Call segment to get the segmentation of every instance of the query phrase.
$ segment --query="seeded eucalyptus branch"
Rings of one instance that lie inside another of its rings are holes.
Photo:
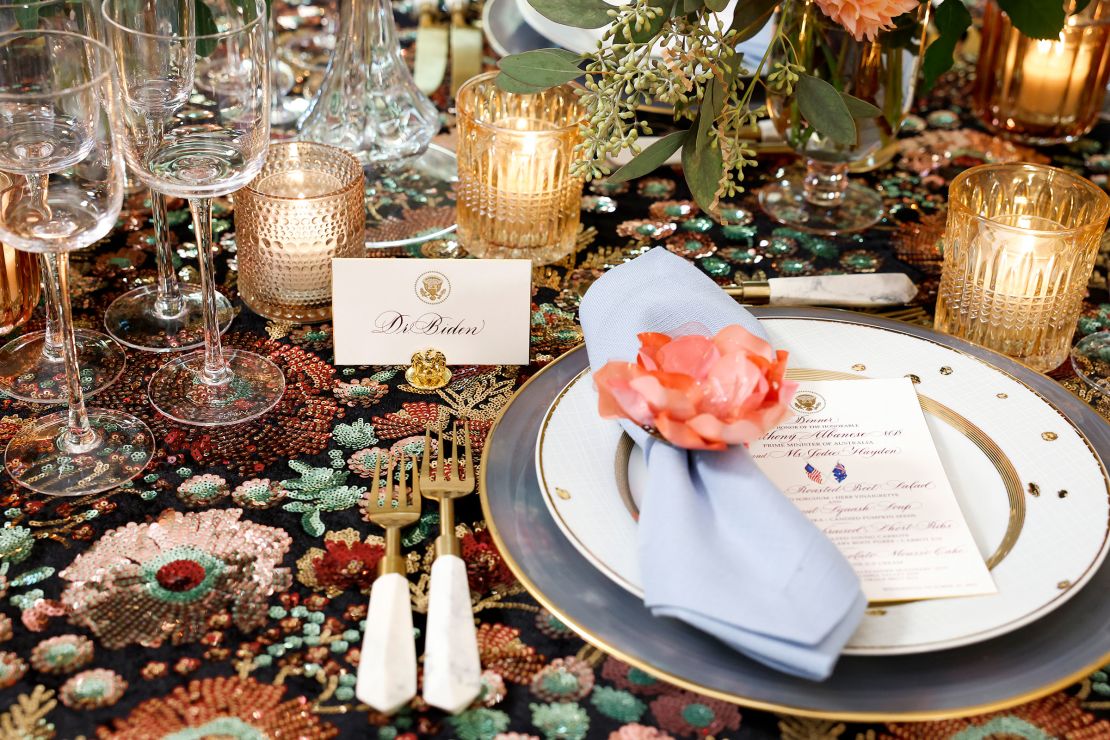
[[[791,40],[776,32],[762,59],[744,59],[735,49],[768,24],[779,0],[737,0],[731,24],[726,27],[717,14],[728,5],[728,0],[629,0],[618,7],[601,0],[527,0],[541,14],[555,22],[580,28],[606,28],[597,50],[584,57],[562,49],[540,49],[502,58],[497,83],[503,90],[528,94],[581,78],[580,98],[586,115],[573,172],[589,179],[604,177],[619,181],[646,175],[681,149],[684,173],[693,196],[704,210],[714,212],[719,201],[741,192],[745,169],[756,163],[753,146],[741,135],[767,113],[763,106],[752,106],[753,91],[759,84],[778,95],[795,95],[810,127],[823,136],[846,144],[857,140],[856,120],[882,114],[874,105],[837,90],[827,82],[810,75],[798,64]],[[935,14],[939,35],[928,49],[922,65],[927,85],[950,67],[957,42],[972,22],[963,0],[942,0]],[[1060,0],[997,0],[1021,32],[1036,38],[1055,38],[1064,24],[1064,11]],[[639,138],[653,133],[648,123],[636,117],[637,107],[653,102],[672,105],[675,121],[690,123],[688,129],[668,134],[641,151]],[[608,160],[626,149],[632,151],[634,159],[613,173]]]

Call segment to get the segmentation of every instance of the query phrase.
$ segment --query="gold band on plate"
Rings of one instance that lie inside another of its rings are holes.
[[[1110,652],[1097,658],[1079,670],[1035,690],[1009,698],[983,704],[935,710],[917,710],[890,713],[872,712],[832,712],[757,700],[704,686],[656,667],[608,644],[605,640],[569,617],[539,589],[509,551],[491,513],[487,489],[488,466],[482,464],[479,476],[479,496],[486,525],[503,559],[520,582],[540,604],[587,642],[610,655],[659,679],[693,692],[759,710],[792,714],[797,716],[855,722],[927,721],[958,718],[1004,710],[1042,697],[1067,687],[1110,662]],[[865,324],[870,328],[914,337],[959,353],[989,367],[1025,387],[1057,412],[1082,438],[1105,473],[1105,469],[1090,443],[1074,424],[1040,394],[1011,375],[973,355],[909,333],[871,324]],[[489,453],[504,415],[535,381],[584,346],[580,344],[541,369],[524,383],[498,414],[488,433],[484,454]],[[1110,480],[1106,487],[1110,495]]]

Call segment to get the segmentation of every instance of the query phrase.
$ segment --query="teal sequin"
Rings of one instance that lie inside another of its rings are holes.
[[[363,419],[359,419],[352,424],[337,424],[331,434],[339,446],[351,449],[360,449],[372,446],[378,442],[373,425],[368,423]]]
[[[267,740],[268,736],[239,717],[224,716],[212,719],[199,726],[185,728],[162,736],[162,740],[203,740],[214,737],[227,738],[234,740]]]
[[[715,256],[710,256],[701,260],[700,263],[704,270],[710,275],[716,277],[724,277],[730,274],[732,269],[728,262]]]
[[[458,740],[491,740],[497,735],[507,730],[509,725],[509,718],[506,713],[496,710],[484,708],[479,708],[464,712],[448,719],[457,736]]]
[[[1012,716],[1005,716],[993,719],[983,724],[967,728],[951,736],[949,740],[990,740],[1001,737],[1016,737],[1025,740],[1054,740],[1052,736],[1023,719]]]
[[[715,718],[714,712],[708,706],[698,703],[692,703],[683,708],[682,713],[683,720],[690,725],[700,729],[709,726]]]
[[[540,730],[546,740],[582,740],[587,737],[589,726],[589,716],[585,709],[574,703],[549,703],[547,704],[530,704],[533,724]]]
[[[704,216],[699,216],[685,221],[679,226],[682,230],[695,233],[707,233],[713,228],[714,224],[713,220]]]
[[[623,723],[639,722],[647,708],[645,704],[630,693],[610,687],[598,686],[593,691],[591,697],[591,703],[603,715]]]
[[[188,604],[202,598],[210,592],[226,568],[225,563],[220,559],[202,550],[187,546],[178,546],[145,561],[142,565],[142,577],[145,588],[149,594],[162,601],[175,604]],[[189,561],[200,566],[204,573],[203,578],[193,587],[182,591],[172,590],[163,586],[158,579],[159,569],[176,561]]]
[[[656,684],[657,680],[649,674],[637,668],[631,667],[627,674],[627,680],[632,684],[638,686],[652,686]]]
[[[556,696],[561,695],[570,695],[575,693],[579,687],[579,681],[577,677],[564,669],[554,671],[549,673],[542,678],[541,684],[544,691]]]
[[[34,537],[30,529],[22,526],[0,528],[0,561],[15,564],[23,561],[30,555],[34,544]]]

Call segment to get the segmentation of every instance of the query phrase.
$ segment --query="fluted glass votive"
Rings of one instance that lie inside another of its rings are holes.
[[[1069,14],[1064,28],[1057,39],[1041,40],[1028,38],[1018,31],[995,1],[986,2],[976,75],[975,106],[977,113],[986,126],[997,133],[1029,143],[1043,144],[1073,141],[1090,131],[1097,120],[1110,76],[1110,0],[1092,0],[1081,12],[1074,12],[1075,0],[1067,3]]]
[[[489,258],[527,258],[535,264],[551,264],[574,251],[580,220],[580,204],[583,180],[570,172],[583,111],[572,88],[568,84],[535,94],[514,94],[499,89],[494,80],[496,72],[473,77],[457,91],[458,129],[458,236],[460,244],[473,256]]]
[[[362,254],[364,225],[363,170],[357,159],[345,150],[333,146],[310,142],[271,143],[264,167],[252,182],[234,194],[239,293],[251,309],[268,319],[307,324],[331,318],[331,262],[333,257],[354,257]]]
[[[1043,372],[1056,368],[1067,358],[1084,294],[1110,210],[1110,197],[1091,181],[1064,170],[1031,164],[996,164],[973,167],[956,176],[950,187],[943,267],[936,312],[935,328],[1010,356]]]

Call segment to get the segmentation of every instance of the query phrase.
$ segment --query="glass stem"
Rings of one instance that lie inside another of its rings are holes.
[[[60,363],[64,360],[60,323],[58,312],[58,304],[50,299],[50,289],[48,283],[49,267],[46,254],[39,254],[39,260],[44,292],[44,303],[46,319],[45,324],[45,333],[42,355],[47,362],[54,363]]]
[[[212,248],[211,198],[194,198],[189,200],[198,252],[198,257],[203,303],[205,354],[204,368],[201,382],[210,385],[219,385],[229,382],[232,374],[223,355],[219,323],[217,318],[215,281]]]
[[[165,196],[152,190],[150,195],[152,218],[155,234],[156,257],[158,276],[158,293],[155,304],[157,311],[166,318],[175,317],[181,313],[184,307],[178,279],[174,270],[169,225],[167,220]]]
[[[61,450],[74,454],[86,452],[98,443],[98,435],[91,427],[84,401],[74,336],[68,288],[68,255],[64,253],[48,253],[44,255],[45,280],[47,295],[47,302],[55,305],[59,321],[60,335],[65,365],[65,373],[68,403],[68,429],[57,442]]]
[[[825,162],[813,159],[806,159],[806,171],[803,181],[803,196],[808,203],[825,208],[837,208],[843,203],[849,183],[848,163],[841,163]]]

